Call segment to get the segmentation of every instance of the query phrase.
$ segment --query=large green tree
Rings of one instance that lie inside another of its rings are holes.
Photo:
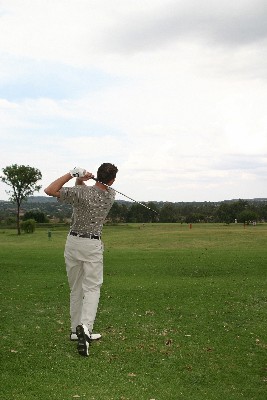
[[[40,190],[41,186],[36,184],[38,180],[42,179],[42,174],[38,169],[28,166],[14,164],[3,169],[4,176],[0,177],[2,181],[12,188],[10,190],[6,191],[9,196],[10,194],[10,200],[17,204],[17,226],[18,236],[21,232],[20,227],[20,210],[22,201],[25,200],[36,191]]]
[[[49,220],[44,212],[37,210],[33,209],[26,212],[23,217],[23,221],[30,220],[30,219],[34,220],[38,223],[44,223],[49,222]]]
[[[217,211],[217,215],[220,222],[224,222],[228,224],[232,222],[232,223],[237,219],[239,214],[247,209],[248,205],[248,202],[244,200],[240,199],[238,201],[230,202],[225,202],[221,203]]]
[[[160,222],[174,223],[179,221],[179,216],[177,208],[175,204],[173,203],[168,203],[170,202],[166,203],[165,203],[163,207],[161,208],[160,213]]]
[[[138,203],[133,203],[130,208],[127,214],[127,222],[140,222],[144,223],[155,222],[157,219],[157,214],[152,211],[150,211],[154,209],[158,213],[156,205],[152,202],[147,203],[149,204],[143,203],[145,207]],[[149,210],[147,207],[149,207],[151,210]]]

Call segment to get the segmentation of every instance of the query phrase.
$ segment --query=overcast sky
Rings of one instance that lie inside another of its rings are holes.
[[[40,169],[43,176],[41,194],[49,183],[75,166],[80,166],[94,173],[102,162],[113,162],[119,169],[114,188],[139,201],[218,201],[235,198],[267,197],[267,0],[45,0],[0,0],[0,109],[1,169],[11,164],[26,165]],[[0,182],[0,199],[7,199],[7,186]]]

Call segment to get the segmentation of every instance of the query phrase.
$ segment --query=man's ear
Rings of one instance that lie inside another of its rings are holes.
[[[111,180],[106,184],[109,186],[110,186],[114,183],[115,179],[115,178]]]

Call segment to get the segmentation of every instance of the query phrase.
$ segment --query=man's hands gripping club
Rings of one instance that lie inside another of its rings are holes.
[[[90,180],[88,179],[94,178],[94,175],[91,173],[82,168],[78,167],[76,167],[71,170],[70,171],[71,176],[74,177],[75,177],[83,181]]]

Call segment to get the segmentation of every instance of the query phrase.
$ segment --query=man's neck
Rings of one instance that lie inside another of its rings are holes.
[[[96,182],[95,185],[97,187],[102,190],[108,191],[108,187],[100,182]]]

